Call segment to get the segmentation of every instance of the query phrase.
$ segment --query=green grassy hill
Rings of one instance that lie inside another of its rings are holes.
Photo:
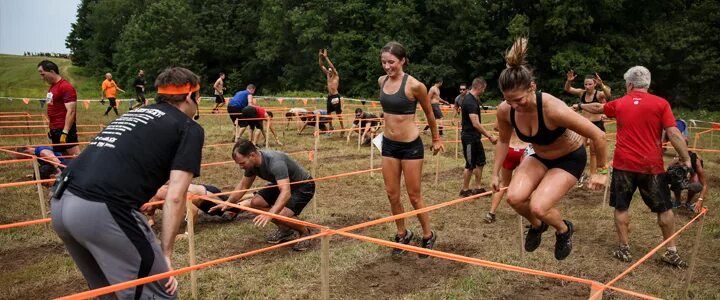
[[[32,98],[45,97],[49,85],[40,79],[37,70],[37,64],[44,59],[48,59],[59,65],[61,75],[66,79],[70,81],[77,90],[79,98],[98,98],[100,93],[100,85],[103,78],[102,74],[95,75],[89,74],[82,68],[71,65],[71,61],[67,59],[56,58],[28,57],[13,55],[0,54],[0,96],[9,97],[28,97]]]

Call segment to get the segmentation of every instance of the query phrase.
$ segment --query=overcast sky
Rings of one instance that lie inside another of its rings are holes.
[[[65,46],[65,40],[71,29],[71,23],[75,22],[77,8],[81,0],[0,0],[0,53],[7,54],[22,54],[26,51],[37,52],[47,52],[70,53]]]

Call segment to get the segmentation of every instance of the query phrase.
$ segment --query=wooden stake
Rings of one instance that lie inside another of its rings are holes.
[[[320,133],[319,124],[319,115],[320,114],[316,115],[316,119],[315,136],[313,158],[311,170],[311,176],[316,179],[317,171],[317,161],[319,158],[318,148],[319,142]],[[313,213],[317,213],[318,207],[318,203],[319,199],[315,199],[315,201],[312,201],[313,205]]]
[[[519,233],[519,248],[521,256],[521,257],[524,256],[525,251],[524,250],[524,238],[523,221],[523,217],[520,215],[518,215]]]
[[[321,237],[321,262],[320,266],[321,276],[321,299],[326,300],[330,298],[329,283],[329,242],[330,236],[326,235]]]
[[[434,184],[436,185],[438,184],[439,174],[439,164],[441,152],[437,152],[439,153],[434,156],[436,156],[435,161],[435,173]]]
[[[459,145],[462,142],[459,142],[455,143],[455,159],[458,159]],[[460,138],[460,134],[459,127],[455,130],[457,140],[461,140]]]
[[[46,218],[47,216],[47,212],[45,204],[45,198],[43,189],[41,183],[36,183],[39,198],[40,206],[41,217],[39,218]],[[33,157],[33,165],[34,169],[35,177],[38,181],[40,178],[39,165],[37,157]]]
[[[269,134],[270,122],[271,122],[270,118],[267,118],[267,122],[265,128],[264,127],[265,132],[264,137],[265,135],[265,147],[266,149],[270,149],[269,142]]]
[[[371,143],[370,144],[370,169],[373,169],[374,167],[374,149],[372,149],[376,146],[372,143],[372,141],[374,138],[374,133],[372,132],[370,132]],[[374,178],[374,172],[369,172],[371,178]]]
[[[187,226],[186,226],[188,238],[189,258],[189,265],[193,267],[196,263],[195,245],[194,236],[194,217],[193,206],[192,201],[186,199],[186,218]],[[198,299],[197,275],[195,270],[190,272],[191,280],[191,293],[193,299]]]
[[[238,120],[236,119],[234,123],[234,142],[237,142],[238,138],[239,131],[238,124]]]
[[[685,282],[685,286],[683,296],[684,300],[689,298],[688,292],[692,283],[692,279],[697,259],[698,252],[699,250],[699,246],[702,240],[701,238],[704,225],[705,216],[701,216],[699,221],[700,223],[698,228],[696,232],[695,239],[692,252],[689,263],[687,276]]]
[[[602,299],[604,291],[604,289],[600,283],[598,282],[593,282],[590,287],[590,294],[588,299],[591,300],[598,300]]]

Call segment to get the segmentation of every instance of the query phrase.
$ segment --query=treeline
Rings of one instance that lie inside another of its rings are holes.
[[[204,0],[83,0],[78,9],[78,16],[67,39],[67,47],[72,50],[73,62],[101,74],[110,70],[122,85],[129,86],[139,68],[145,69],[149,83],[162,68],[175,65],[188,67],[202,75],[205,92],[210,93],[212,83],[221,71],[227,73],[229,90],[234,91],[251,82],[257,84],[261,93],[295,90],[317,90],[319,94],[324,92],[324,78],[317,66],[317,50],[326,47],[341,76],[341,93],[348,96],[373,97],[378,94],[377,77],[383,74],[379,60],[379,50],[387,41],[396,40],[408,47],[410,63],[407,71],[428,84],[435,78],[445,78],[446,99],[455,94],[459,83],[471,81],[474,76],[483,76],[495,87],[495,80],[504,66],[503,53],[516,35],[528,34],[530,39],[529,61],[536,71],[539,86],[544,90],[573,101],[562,92],[566,70],[573,69],[580,75],[598,72],[618,96],[624,93],[623,74],[632,65],[645,65],[652,71],[652,90],[677,106],[720,109],[720,93],[713,91],[720,77],[720,2],[713,0],[686,1],[676,0],[542,0],[534,1],[512,0],[475,1],[467,0],[347,1],[235,0],[220,1]],[[490,97],[500,97],[497,89],[492,88]],[[579,76],[574,86],[581,87],[583,76]]]

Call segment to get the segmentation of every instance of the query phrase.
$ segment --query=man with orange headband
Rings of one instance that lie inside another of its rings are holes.
[[[176,67],[164,70],[156,79],[157,95],[155,104],[133,110],[116,119],[101,131],[81,154],[71,162],[59,177],[51,202],[52,225],[85,278],[91,290],[172,270],[171,259],[176,234],[185,214],[185,196],[192,179],[199,176],[204,138],[203,128],[191,118],[197,114],[199,97],[199,77],[187,69]],[[176,299],[177,279],[171,277],[143,285],[115,292],[112,297],[120,299]],[[163,208],[161,244],[156,243],[156,238],[140,209],[168,181],[168,187]]]

